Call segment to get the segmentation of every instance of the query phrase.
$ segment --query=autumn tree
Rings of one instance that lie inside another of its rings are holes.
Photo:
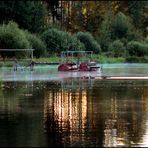
[[[57,10],[58,10],[59,6],[59,0],[45,0],[45,1],[47,4],[49,10],[47,11],[49,12],[50,9],[52,16],[52,22],[55,23],[55,21],[60,19],[60,15]]]

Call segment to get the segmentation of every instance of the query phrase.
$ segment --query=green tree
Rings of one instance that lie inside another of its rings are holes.
[[[6,25],[4,24],[0,26],[0,48],[3,49],[23,49],[23,48],[25,49],[30,47],[30,44],[26,37],[24,33],[21,29],[19,29],[17,24],[13,22],[10,22]],[[8,56],[9,57],[15,56],[17,53],[16,51],[15,53],[9,52],[3,52],[2,55],[4,57]]]
[[[109,50],[111,53],[113,57],[121,57],[125,56],[125,51],[126,53],[124,45],[120,40],[115,40],[114,42],[110,44],[109,49]]]
[[[130,41],[127,45],[127,49],[129,53],[130,56],[134,56],[143,57],[147,55],[148,55],[148,44],[143,42],[134,41]]]
[[[136,28],[141,28],[143,26],[144,20],[145,19],[144,16],[144,9],[145,5],[148,5],[148,2],[144,1],[129,1],[127,2],[128,4],[128,11],[129,15],[133,20],[134,24]]]
[[[40,39],[40,37],[34,34],[32,34],[29,32],[28,31],[24,31],[25,34],[27,39],[28,39],[28,40],[30,44],[30,48],[35,49],[33,53],[35,57],[39,58],[39,57],[43,56],[47,56],[46,47],[45,43]]]
[[[120,39],[124,37],[127,37],[129,30],[131,30],[132,25],[131,24],[129,18],[125,15],[123,13],[119,12],[115,17],[111,25],[112,33],[112,38],[115,39]]]
[[[102,51],[104,52],[108,51],[108,47],[110,44],[112,40],[111,37],[111,27],[112,21],[114,18],[114,14],[113,16],[112,11],[109,11],[109,13],[108,11],[104,17],[104,19],[100,27],[97,32],[96,37],[97,40],[101,46]]]
[[[84,45],[76,38],[77,37],[65,31],[61,31],[57,29],[53,28],[51,28],[43,32],[43,34],[41,36],[42,40],[46,43],[47,47],[47,50],[49,54],[57,53],[58,55],[61,51],[70,50],[80,50],[84,48]]]
[[[101,50],[100,46],[96,40],[94,38],[91,33],[87,32],[77,32],[76,35],[77,37],[80,41],[81,42],[84,44],[85,48],[84,50],[89,51],[93,51],[95,53],[99,53]]]
[[[125,15],[124,13],[120,12],[116,14],[115,17],[112,22],[111,27],[111,38],[114,40],[118,39],[122,39],[124,38],[128,40],[126,41],[137,40],[143,40],[143,38],[142,31],[138,29],[136,29],[131,18],[130,17]]]
[[[0,1],[0,14],[1,20],[0,18],[0,23],[7,23],[11,20],[17,22],[20,27],[28,30],[32,32],[38,32],[44,29],[45,23],[45,19],[47,12],[45,4],[41,1],[23,1],[25,0],[19,1],[15,1],[17,0],[11,1],[7,1],[4,0]]]

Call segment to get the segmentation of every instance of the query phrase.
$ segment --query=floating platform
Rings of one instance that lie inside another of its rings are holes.
[[[89,79],[101,79],[114,80],[148,80],[148,77],[146,76],[97,76],[93,77],[89,76],[91,77],[85,77],[85,76],[82,78],[86,79],[84,78]]]

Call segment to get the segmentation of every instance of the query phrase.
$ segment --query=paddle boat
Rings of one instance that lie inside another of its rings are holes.
[[[93,52],[91,51],[62,51],[61,54],[61,62],[58,67],[58,71],[100,71],[102,67],[97,65],[98,64],[94,61],[92,61],[92,56]]]

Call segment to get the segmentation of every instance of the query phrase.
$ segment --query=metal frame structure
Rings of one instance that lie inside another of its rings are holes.
[[[61,59],[62,61],[60,62],[64,62],[64,59],[65,61],[67,57],[71,57],[71,60],[74,60],[74,54],[81,54],[84,58],[85,54],[91,55],[90,56],[91,59],[92,57],[93,51],[71,51],[67,50],[69,51],[62,51],[61,54]],[[78,56],[76,59],[78,60]]]
[[[31,50],[31,59],[18,59],[20,60],[16,59],[16,56],[15,59],[10,59],[12,60],[8,59],[4,60],[0,60],[0,62],[9,61],[10,62],[14,62],[13,68],[14,66],[14,71],[17,71],[18,63],[18,61],[23,62],[30,62],[32,63],[28,65],[30,65],[30,69],[33,70],[34,63],[33,60],[33,51],[36,49],[0,49],[0,53],[1,51],[10,52],[14,52],[18,51],[23,52],[21,51],[26,51],[30,52]]]
[[[0,52],[3,51],[13,52],[18,51],[31,51],[31,60],[33,60],[33,51],[36,49],[0,49]]]

